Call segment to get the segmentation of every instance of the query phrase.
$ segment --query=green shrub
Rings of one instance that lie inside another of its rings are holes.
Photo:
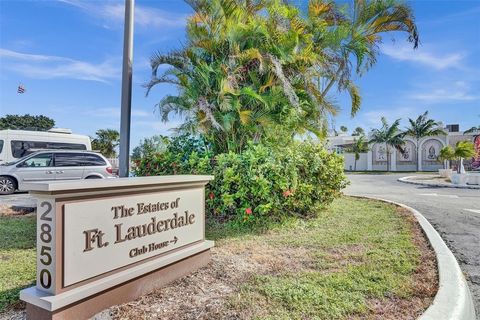
[[[196,150],[186,153],[168,150],[164,153],[152,155],[137,162],[135,171],[136,175],[143,176],[177,174],[211,174],[216,177],[206,188],[206,208],[208,216],[219,221],[237,224],[260,224],[273,220],[279,220],[286,216],[292,215],[304,217],[314,216],[322,206],[327,205],[340,194],[340,190],[346,186],[342,159],[337,155],[328,153],[321,145],[310,142],[297,142],[288,147],[283,147],[274,151],[262,145],[250,145],[241,154],[227,153],[212,156],[207,152],[200,153]]]

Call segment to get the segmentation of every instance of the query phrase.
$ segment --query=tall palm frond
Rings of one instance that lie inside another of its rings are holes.
[[[405,133],[400,130],[400,119],[395,120],[390,126],[384,116],[381,119],[382,126],[378,129],[373,129],[370,134],[369,144],[386,144],[387,160],[387,170],[389,170],[390,157],[390,153],[389,148],[394,148],[398,150],[403,153],[404,152],[402,147],[405,143],[404,139]]]
[[[464,130],[464,134],[468,134],[473,133],[480,132],[480,125],[476,127],[475,126],[465,131]]]
[[[148,95],[155,86],[163,84],[172,84],[178,87],[178,94],[165,97],[158,105],[163,121],[168,120],[170,114],[176,114],[189,124],[179,128],[203,133],[219,151],[240,150],[250,141],[272,141],[282,139],[293,139],[296,133],[311,132],[321,137],[325,135],[327,118],[338,113],[338,106],[333,95],[328,95],[329,90],[335,87],[350,94],[352,117],[359,110],[361,103],[359,88],[352,79],[355,72],[360,74],[375,62],[381,37],[385,32],[398,31],[408,32],[416,48],[418,36],[410,8],[393,0],[356,0],[351,12],[331,0],[310,0],[307,15],[287,1],[275,0],[186,0],[195,12],[187,19],[187,40],[183,49],[166,54],[158,52],[151,57],[152,77],[146,86]],[[275,133],[281,130],[283,137]]]

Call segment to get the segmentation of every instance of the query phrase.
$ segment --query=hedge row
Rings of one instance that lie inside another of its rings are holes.
[[[347,184],[343,171],[343,161],[339,156],[327,152],[321,145],[311,142],[296,142],[290,146],[273,151],[261,145],[250,145],[242,154],[230,153],[212,155],[204,148],[185,148],[186,152],[182,152],[177,148],[168,148],[165,152],[148,155],[136,161],[134,173],[138,176],[169,175],[174,174],[205,174],[214,175],[215,179],[206,186],[206,209],[209,216],[223,222],[230,222],[244,224],[259,224],[263,219],[278,220],[285,216],[291,215],[307,217],[316,215],[319,209],[332,201]]]

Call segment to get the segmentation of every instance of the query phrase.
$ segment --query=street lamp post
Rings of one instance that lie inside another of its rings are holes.
[[[120,137],[119,154],[119,173],[120,177],[128,177],[129,173],[129,160],[130,138],[131,110],[132,81],[133,49],[133,37],[134,15],[134,0],[125,0],[125,14],[124,37],[123,59],[122,78],[121,109]]]

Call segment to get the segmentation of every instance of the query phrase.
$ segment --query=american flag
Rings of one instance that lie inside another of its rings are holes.
[[[21,94],[25,93],[26,90],[25,89],[23,85],[21,84],[18,86],[17,93]]]

